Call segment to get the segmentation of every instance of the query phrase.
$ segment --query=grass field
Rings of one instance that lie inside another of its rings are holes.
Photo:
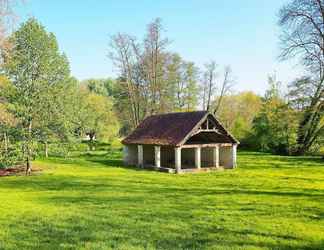
[[[219,172],[179,175],[175,175],[122,167],[119,153],[96,152],[91,155],[85,155],[69,159],[52,158],[47,160],[38,160],[33,164],[44,169],[43,173],[30,177],[20,176],[0,178],[0,249],[324,249],[324,162],[319,158],[300,158],[273,156],[259,153],[241,152],[238,157],[238,169]]]

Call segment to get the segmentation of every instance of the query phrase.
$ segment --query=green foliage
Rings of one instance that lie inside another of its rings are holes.
[[[24,143],[24,154],[26,155],[27,167],[33,154],[33,149],[32,144],[41,139],[48,140],[51,135],[64,131],[60,129],[64,123],[63,120],[66,114],[63,105],[66,88],[71,80],[69,67],[67,59],[65,55],[59,52],[58,45],[54,34],[46,32],[45,28],[38,22],[32,18],[21,25],[19,29],[10,36],[9,40],[12,45],[10,51],[4,55],[4,63],[3,67],[5,72],[12,84],[10,94],[6,97],[12,107],[11,111],[15,116],[19,123],[16,129],[21,129],[22,139]]]
[[[85,86],[88,90],[88,91],[99,95],[106,96],[113,96],[114,94],[114,90],[115,80],[108,78],[106,79],[88,79],[81,82],[81,86]]]
[[[222,99],[222,104],[218,110],[216,115],[221,121],[224,125],[242,144],[246,144],[246,140],[252,132],[252,124],[253,120],[257,115],[260,111],[262,102],[260,97],[252,92],[241,92],[241,93],[223,96]],[[214,107],[218,101],[216,98]]]
[[[65,143],[59,142],[55,142],[51,143],[48,145],[49,155],[51,157],[60,157],[67,158],[71,157],[72,154],[73,156],[73,152],[85,152],[88,150],[88,146],[78,141],[70,141]],[[44,145],[40,144],[38,149],[39,155],[44,157]]]
[[[22,145],[18,143],[14,144],[7,145],[9,146],[5,148],[3,145],[0,145],[0,168],[7,168],[15,166],[22,163],[24,159],[23,156],[22,151],[21,149]]]
[[[166,83],[168,90],[168,94],[164,97],[168,99],[169,111],[190,111],[194,110],[197,106],[198,89],[197,85],[198,79],[198,70],[192,62],[186,62],[177,54],[171,54],[169,60],[170,61],[166,65]]]
[[[122,166],[120,152],[96,152],[68,159],[56,158],[35,161],[35,165],[43,170],[40,175],[29,177],[0,177],[0,248],[7,249],[187,249],[321,249],[324,241],[324,231],[323,218],[324,174],[323,161],[317,157],[290,157],[239,151],[237,169],[210,173],[175,175]]]
[[[199,91],[197,85],[199,74],[198,70],[194,63],[183,60],[180,55],[170,52],[168,49],[169,40],[164,36],[162,24],[160,19],[156,19],[148,25],[146,34],[142,42],[138,42],[137,39],[129,35],[119,33],[111,38],[111,49],[108,54],[118,69],[119,73],[114,95],[116,100],[116,108],[121,125],[121,134],[127,134],[139,124],[143,119],[149,115],[178,111],[191,111],[197,108]]]
[[[82,122],[80,129],[83,131],[82,135],[88,134],[91,140],[95,139],[94,138],[109,142],[118,135],[119,128],[119,124],[116,116],[113,110],[113,99],[110,97],[104,96],[89,92],[81,89],[81,102],[79,107],[80,111],[80,118],[79,118]]]
[[[279,94],[278,86],[270,83],[270,89],[266,93],[260,113],[255,118],[253,121],[253,132],[252,139],[256,148],[262,151],[271,152],[279,154],[291,154],[294,150],[296,143],[297,119],[298,115],[295,110],[291,108]]]

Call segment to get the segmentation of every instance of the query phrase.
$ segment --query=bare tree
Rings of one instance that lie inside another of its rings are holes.
[[[168,39],[162,37],[163,28],[162,23],[160,18],[157,18],[147,26],[147,33],[144,42],[144,64],[147,80],[149,85],[150,93],[150,101],[151,99],[150,108],[151,106],[150,113],[151,114],[163,112],[163,107],[164,103],[163,94],[166,85],[163,77],[165,68],[164,67],[167,54],[165,52],[166,47],[169,43]]]
[[[216,114],[220,107],[222,103],[223,97],[228,94],[232,87],[234,82],[234,80],[232,77],[232,71],[230,66],[226,66],[224,72],[223,79],[220,92],[216,102],[216,105],[213,111],[214,114]]]
[[[226,66],[223,73],[222,78],[218,76],[222,73],[217,71],[217,67],[216,62],[212,61],[205,65],[205,71],[203,74],[203,84],[202,88],[203,98],[203,109],[209,111],[211,110],[212,106],[215,106],[212,113],[216,113],[220,107],[223,98],[231,89],[234,82],[232,75],[232,71],[230,66]]]
[[[209,111],[210,109],[211,103],[215,94],[216,89],[216,85],[217,71],[216,73],[217,64],[214,62],[216,61],[212,61],[206,64],[205,65],[205,70],[203,74],[203,109]]]
[[[324,133],[323,115],[324,111],[324,21],[324,0],[293,0],[281,9],[279,15],[279,24],[282,28],[281,42],[282,50],[281,59],[285,60],[291,57],[299,57],[310,75],[294,82],[291,86],[291,94],[296,93],[302,94],[308,88],[307,94],[309,98],[308,104],[303,106],[303,116],[299,123],[296,154],[304,154],[310,148],[317,137]]]
[[[167,87],[165,79],[166,61],[168,54],[165,50],[169,39],[163,38],[162,34],[163,28],[160,19],[156,19],[148,25],[146,35],[142,43],[137,42],[135,38],[126,34],[117,34],[111,38],[111,48],[109,56],[119,70],[121,82],[119,81],[124,87],[127,96],[129,100],[130,109],[130,113],[132,121],[132,128],[136,127],[145,117],[148,114],[162,113],[166,108],[166,91]]]
[[[6,38],[7,38],[8,33],[13,26],[17,17],[14,12],[14,8],[13,10],[14,5],[19,1],[16,0],[0,0],[0,49],[3,54],[6,51],[9,46],[9,44]]]
[[[109,56],[120,71],[121,76],[122,80],[120,82],[125,85],[127,95],[130,101],[132,125],[134,128],[138,125],[141,119],[140,114],[140,92],[141,94],[140,85],[140,81],[136,72],[137,68],[140,63],[137,49],[138,47],[134,38],[126,34],[119,33],[111,38],[111,50]]]

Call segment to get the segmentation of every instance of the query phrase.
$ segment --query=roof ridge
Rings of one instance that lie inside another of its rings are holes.
[[[165,113],[155,114],[147,116],[147,117],[158,116],[166,115],[175,114],[181,114],[196,113],[209,113],[209,111],[199,110],[195,111],[187,111],[173,112]]]

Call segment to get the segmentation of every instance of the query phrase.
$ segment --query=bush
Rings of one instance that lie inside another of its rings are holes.
[[[7,168],[12,167],[16,165],[24,163],[23,162],[23,153],[21,149],[21,145],[19,144],[13,144],[9,146],[7,150],[5,150],[2,146],[0,149],[0,168]]]

